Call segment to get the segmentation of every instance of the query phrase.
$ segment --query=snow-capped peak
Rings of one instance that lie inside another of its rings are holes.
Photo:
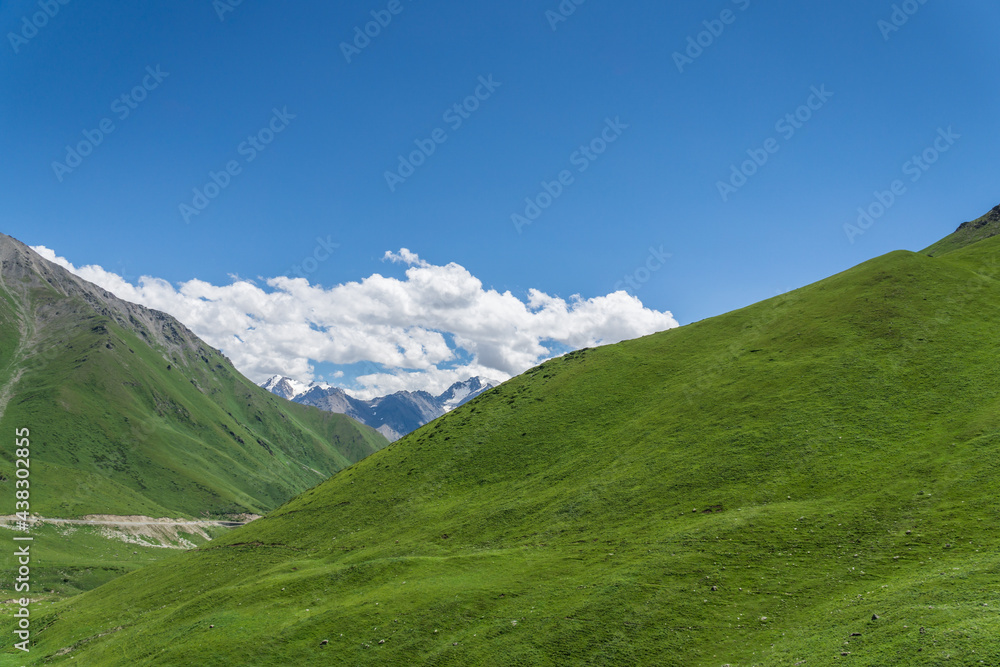
[[[480,377],[474,377],[464,381],[456,382],[437,398],[445,412],[450,411],[478,395],[483,392],[500,384],[500,382]]]
[[[501,383],[497,381],[481,377],[475,377],[455,383],[439,396],[434,396],[424,391],[399,391],[393,394],[366,399],[359,398],[343,388],[323,382],[304,383],[277,374],[261,384],[262,388],[290,400],[329,411],[347,415],[382,432],[388,439],[395,440],[436,418],[456,408]]]
[[[266,390],[289,400],[291,400],[300,395],[309,389],[310,385],[279,375],[274,375],[259,386]]]
[[[316,388],[323,390],[327,390],[335,388],[334,386],[326,382],[311,382],[305,389],[310,390]]]

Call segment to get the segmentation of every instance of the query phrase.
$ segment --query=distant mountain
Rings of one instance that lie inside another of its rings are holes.
[[[275,375],[267,381],[260,385],[264,389],[281,397],[290,400],[310,389],[310,385],[296,381],[286,377]]]
[[[570,353],[531,369],[318,485],[271,513],[210,543],[66,601],[32,609],[32,655],[7,664],[54,665],[443,665],[625,665],[668,667],[997,665],[1000,648],[997,590],[1000,548],[1000,234],[940,255],[895,251],[816,283],[736,311],[636,340]],[[0,631],[10,636],[17,618],[0,614]]]
[[[480,377],[476,377],[454,384],[437,397],[422,391],[413,392],[403,391],[369,400],[356,399],[340,388],[321,383],[307,384],[276,374],[260,385],[264,389],[298,403],[315,407],[327,411],[346,415],[377,430],[390,441],[394,441],[472,399],[491,388],[498,386],[499,382]]]
[[[437,398],[442,405],[445,411],[449,411],[465,403],[474,398],[483,392],[500,384],[499,382],[489,380],[479,377],[475,377],[463,382],[458,382],[454,384]]]
[[[127,302],[49,262],[16,240],[0,233],[0,432],[13,433],[16,427],[31,429],[31,511],[51,517],[103,514],[166,516],[265,512],[388,444],[380,434],[347,418],[284,401],[244,378],[220,352],[210,347],[172,316]],[[0,508],[5,515],[14,512],[14,449],[0,447]]]

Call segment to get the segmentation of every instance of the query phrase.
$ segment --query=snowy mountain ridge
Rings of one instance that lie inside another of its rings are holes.
[[[327,411],[346,415],[381,432],[388,439],[393,441],[463,404],[484,392],[500,384],[500,382],[480,377],[474,377],[454,384],[437,397],[423,391],[402,391],[368,400],[354,398],[343,389],[324,383],[305,383],[280,375],[276,375],[261,383],[261,387],[279,396],[295,402],[313,406]]]

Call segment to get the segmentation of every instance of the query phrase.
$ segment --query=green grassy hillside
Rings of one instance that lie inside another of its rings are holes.
[[[37,644],[18,664],[131,665],[678,665],[994,665],[1000,652],[1000,470],[1000,240],[998,236],[940,257],[897,251],[786,295],[666,333],[556,358],[497,388],[338,474],[248,526],[64,602],[33,610]]]
[[[1000,206],[997,206],[985,215],[975,220],[964,223],[952,234],[929,247],[922,252],[931,256],[938,256],[967,246],[977,242],[1000,234]]]
[[[186,361],[180,354],[165,359],[162,353],[102,316],[92,315],[61,335],[66,343],[42,342],[52,354],[25,360],[20,381],[0,424],[0,433],[13,433],[14,428],[27,426],[32,432],[32,510],[46,516],[74,516],[92,513],[162,516],[197,516],[267,511],[386,444],[382,436],[350,419],[284,401],[258,388],[237,373],[217,351],[205,349]],[[0,469],[10,478],[12,449],[5,449]],[[0,507],[12,506],[13,492],[0,496]]]
[[[167,315],[128,304],[50,264],[8,237],[1,237],[0,252],[3,259],[0,302],[0,432],[12,437],[17,427],[31,430],[31,511],[48,517],[67,517],[95,513],[106,514],[196,517],[267,511],[388,443],[380,434],[349,419],[285,401],[261,389],[239,374],[228,360]],[[14,513],[13,445],[0,448],[0,514]]]
[[[102,527],[38,525],[32,528],[31,597],[39,606],[92,589],[117,577],[169,556],[176,551],[167,548],[138,542],[126,543],[118,539],[110,539]],[[0,593],[5,601],[21,598],[21,594],[14,590],[12,576],[6,575]],[[202,535],[182,534],[184,539],[195,544],[202,544],[207,541]],[[206,527],[201,530],[215,536],[226,533],[230,529],[219,527]],[[13,545],[12,532],[2,531],[1,535],[8,544]],[[0,606],[0,614],[9,613],[16,608],[12,603],[9,608]],[[6,563],[4,569],[11,572],[15,569],[14,564]],[[0,665],[6,664],[0,655]]]

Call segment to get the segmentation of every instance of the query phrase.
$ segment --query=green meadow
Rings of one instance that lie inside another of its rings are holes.
[[[728,314],[637,340],[577,352],[548,361],[338,473],[256,521],[188,552],[172,555],[81,595],[33,609],[34,647],[18,664],[131,665],[709,665],[995,665],[1000,655],[1000,470],[1000,238],[992,237],[936,255],[896,251],[804,288]]]
[[[239,374],[222,354],[203,343],[172,317],[126,303],[46,262],[18,242],[0,234],[0,433],[7,434],[0,450],[0,515],[11,516],[17,509],[45,518],[73,518],[96,514],[206,520],[266,512],[388,444],[381,434],[348,418],[284,401],[260,388]],[[171,553],[172,549],[128,544],[98,528],[45,525],[34,529],[32,597],[48,602],[83,592]],[[15,505],[15,430],[30,430],[29,507]],[[14,557],[8,556],[0,582],[0,594],[13,600]],[[185,540],[147,540],[151,544],[180,547],[207,542],[203,534]],[[208,536],[225,534],[227,528],[205,527]],[[0,535],[13,536],[13,530],[1,529]]]

